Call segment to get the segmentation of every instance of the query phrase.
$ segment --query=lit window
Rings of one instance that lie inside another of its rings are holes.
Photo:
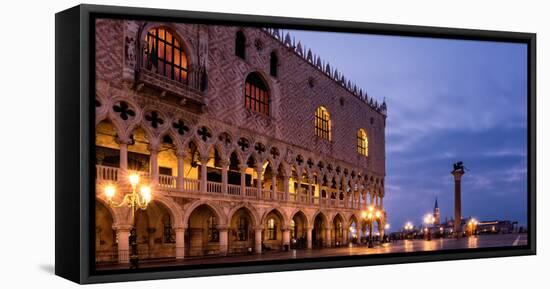
[[[267,223],[267,238],[270,240],[276,240],[277,236],[276,235],[276,227],[275,220],[272,218],[270,218]]]
[[[330,115],[328,111],[325,107],[321,106],[319,106],[316,111],[315,118],[315,135],[319,137],[330,141],[331,139],[331,126]]]
[[[188,75],[188,60],[183,48],[173,32],[166,28],[160,27],[150,29],[145,37],[146,48],[145,48],[143,65],[149,70],[153,70],[159,74],[165,76],[170,79],[183,83],[187,83]]]
[[[291,232],[291,238],[295,239],[296,237],[297,239],[297,233],[296,224],[294,220],[291,220],[291,224],[290,228]]]
[[[245,86],[245,107],[251,110],[269,116],[269,103],[270,99],[269,97],[268,88],[261,76],[257,73],[250,73],[246,79]]]
[[[367,156],[368,156],[368,141],[366,131],[363,129],[359,129],[357,133],[357,152],[362,155]]]

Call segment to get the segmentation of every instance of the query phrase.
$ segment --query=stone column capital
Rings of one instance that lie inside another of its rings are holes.
[[[218,225],[217,228],[218,231],[225,231],[229,230],[229,226],[227,225]]]
[[[239,171],[242,173],[244,173],[248,167],[246,164],[240,164],[239,167]]]
[[[115,225],[115,223],[112,227],[113,230],[120,231],[128,231],[132,230],[133,226],[129,224],[123,224]]]
[[[182,149],[177,149],[176,152],[176,156],[179,158],[184,158],[188,155],[187,154],[186,150]]]

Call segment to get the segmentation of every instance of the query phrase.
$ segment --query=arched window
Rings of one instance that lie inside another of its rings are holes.
[[[265,115],[269,115],[269,97],[268,88],[262,77],[257,73],[254,72],[248,75],[246,79],[245,86],[245,107],[253,111],[258,112]]]
[[[235,55],[241,58],[245,59],[245,48],[246,38],[243,32],[239,30],[236,34],[235,41]]]
[[[273,50],[270,55],[270,75],[274,77],[277,77],[277,73],[278,59],[277,55]]]
[[[271,218],[267,220],[267,236],[268,240],[276,240],[277,236],[276,235],[276,228],[275,219]]]
[[[294,220],[291,220],[290,232],[291,238],[296,239],[297,237],[297,235],[296,224]]]
[[[316,111],[315,118],[315,135],[319,137],[330,141],[331,139],[331,126],[330,115],[328,111],[325,107],[321,106],[319,106]]]
[[[143,64],[147,69],[156,71],[159,74],[181,83],[187,83],[188,75],[188,60],[181,44],[172,31],[163,27],[157,27],[149,30],[145,38],[146,45]]]
[[[367,156],[368,156],[368,142],[367,135],[365,130],[361,128],[357,132],[357,152],[362,155]]]
[[[218,242],[219,240],[219,235],[217,227],[217,220],[215,216],[211,215],[208,219],[207,221],[208,237],[209,242]]]
[[[246,241],[248,237],[248,220],[244,217],[240,217],[239,219],[237,233],[237,237],[239,241]]]

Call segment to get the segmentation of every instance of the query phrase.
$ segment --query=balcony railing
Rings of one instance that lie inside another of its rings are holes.
[[[208,181],[207,184],[207,192],[216,193],[221,193],[222,191],[222,187],[221,183],[214,182]]]
[[[199,180],[184,178],[184,191],[199,191],[200,189],[200,180]]]
[[[159,176],[159,180],[158,185],[162,187],[169,188],[176,188],[176,181],[177,177],[176,176],[160,175]]]
[[[230,197],[249,198],[260,198],[264,200],[277,200],[305,204],[309,204],[313,206],[358,209],[362,206],[357,201],[326,198],[315,196],[309,198],[305,191],[298,193],[288,192],[288,201],[284,191],[274,191],[270,189],[262,189],[259,193],[257,187],[253,187],[245,186],[243,193],[241,185],[227,184],[226,195]],[[157,187],[187,193],[201,193],[201,181],[196,179],[183,178],[183,184],[181,189],[178,184],[178,176],[163,175],[161,173],[158,177]],[[101,181],[116,182],[122,179],[119,168],[99,165],[96,165],[96,180]],[[206,186],[206,193],[221,194],[224,192],[222,184],[214,181],[207,181]],[[137,172],[145,180],[150,178],[149,172]]]
[[[119,169],[120,168],[106,166],[98,165],[96,165],[96,179],[98,180],[107,181],[111,181],[115,182],[118,181]]]
[[[245,187],[245,196],[248,197],[256,197],[257,195],[257,188],[253,187]]]
[[[228,184],[227,187],[227,192],[229,195],[236,196],[240,196],[241,194],[241,189],[240,185],[236,185]]]

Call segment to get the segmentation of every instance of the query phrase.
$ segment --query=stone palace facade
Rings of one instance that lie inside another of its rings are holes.
[[[383,208],[385,165],[385,134],[386,104],[376,102],[327,63],[276,29],[100,19],[96,23],[96,128],[96,262],[128,262],[129,234],[135,225],[140,259],[179,259],[210,255],[225,255],[268,252],[290,248],[305,249],[340,246],[359,241],[368,233],[369,222],[365,218],[365,211],[370,205],[381,213],[373,224],[375,233],[382,236],[386,214]],[[146,210],[138,210],[133,214],[128,207],[111,207],[104,194],[105,185],[114,185],[117,190],[116,201],[131,190],[128,179],[130,173],[138,174],[141,182],[152,186],[152,199]]]

